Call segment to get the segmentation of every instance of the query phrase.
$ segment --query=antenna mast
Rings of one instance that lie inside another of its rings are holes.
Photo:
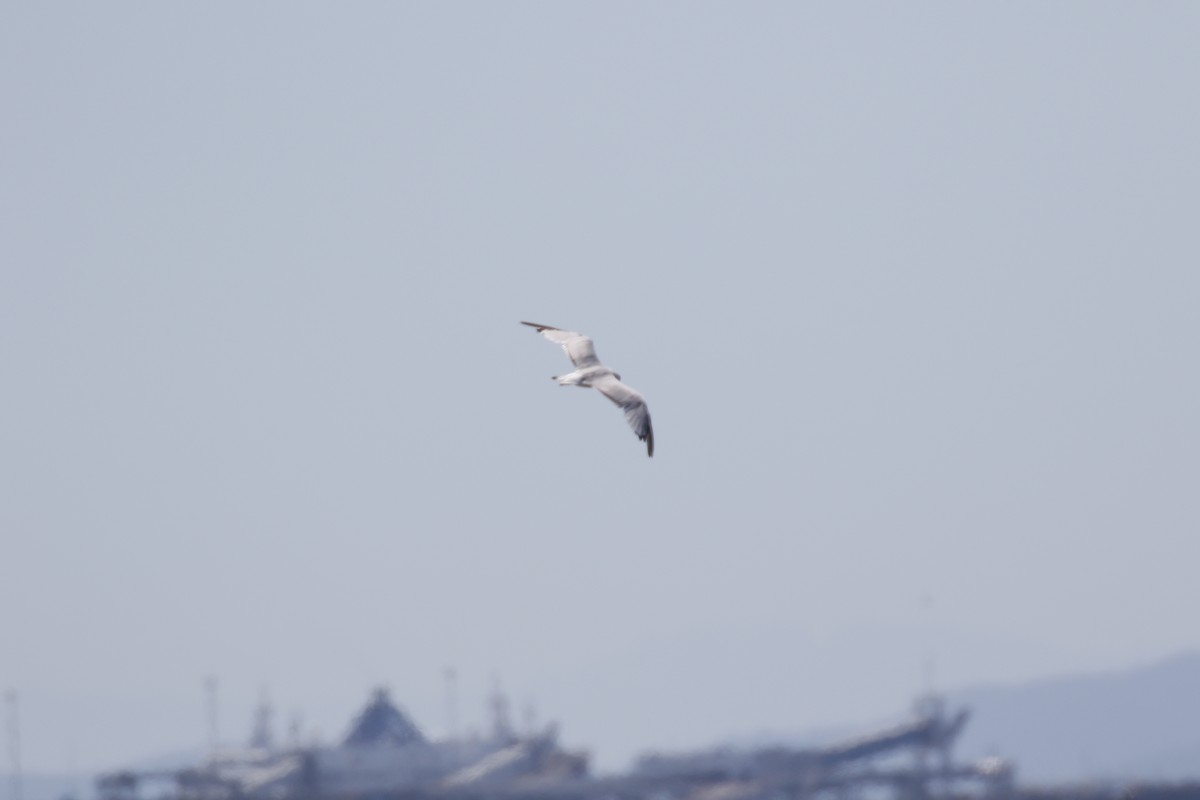
[[[265,685],[260,688],[260,700],[254,714],[250,745],[252,747],[270,751],[274,749],[274,737],[272,727],[273,708],[270,702],[267,689]]]
[[[923,593],[919,599],[920,608],[923,618],[922,622],[924,645],[921,663],[921,695],[931,697],[935,695],[935,669],[936,665],[935,634],[933,620],[934,596],[930,593]]]
[[[207,710],[208,746],[210,763],[215,767],[217,759],[218,739],[218,678],[210,675],[204,681]]]
[[[494,689],[490,699],[493,721],[493,736],[496,740],[509,742],[514,739],[514,731],[510,720],[508,699],[502,691],[499,676],[494,676]]]
[[[10,800],[22,800],[22,773],[20,753],[20,735],[17,692],[13,689],[9,689],[5,694],[11,773]]]
[[[447,736],[451,740],[459,739],[458,726],[458,702],[457,683],[458,677],[456,669],[451,666],[446,666],[443,671],[446,687]]]

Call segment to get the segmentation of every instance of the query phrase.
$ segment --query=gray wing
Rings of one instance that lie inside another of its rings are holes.
[[[640,440],[647,442],[648,456],[653,457],[654,441],[650,415],[644,397],[636,390],[624,384],[614,376],[607,375],[593,382],[592,386],[620,407],[624,412],[627,421]]]
[[[577,332],[567,331],[549,326],[524,321],[520,323],[534,328],[550,341],[561,345],[575,366],[579,368],[601,364],[595,352],[592,340],[588,337]]]

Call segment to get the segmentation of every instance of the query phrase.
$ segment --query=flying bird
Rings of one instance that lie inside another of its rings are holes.
[[[601,363],[596,355],[592,339],[580,333],[529,322],[520,323],[532,327],[550,341],[561,345],[576,369],[568,374],[552,377],[562,386],[593,387],[621,408],[628,423],[640,440],[647,442],[648,456],[653,457],[654,441],[649,411],[643,396],[637,391],[621,382],[621,376]]]

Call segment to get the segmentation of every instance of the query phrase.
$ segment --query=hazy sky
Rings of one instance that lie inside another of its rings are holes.
[[[0,686],[19,690],[28,769],[104,768],[205,741],[203,676],[220,676],[222,737],[243,740],[262,685],[286,719],[301,710],[306,734],[335,739],[375,685],[386,684],[430,735],[447,730],[442,668],[460,670],[463,723],[478,726],[493,678],[609,766],[648,746],[681,747],[746,733],[879,719],[906,709],[931,654],[940,688],[1128,665],[1200,645],[1200,491],[1200,111],[1200,6],[1193,3],[6,3],[0,6]],[[658,447],[652,460],[606,399],[550,382],[568,365],[563,353],[516,323],[523,318],[582,331],[651,405]]]

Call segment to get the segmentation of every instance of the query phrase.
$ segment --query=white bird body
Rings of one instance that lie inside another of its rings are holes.
[[[572,372],[552,378],[562,386],[576,386],[596,389],[622,409],[628,423],[640,440],[646,441],[648,456],[653,457],[654,441],[649,411],[643,396],[636,390],[621,382],[620,375],[602,364],[596,356],[592,340],[583,334],[529,322],[520,323],[532,327],[547,339],[561,345],[577,369]]]
[[[619,376],[612,370],[601,365],[597,365],[576,370],[565,375],[552,377],[562,386],[571,385],[592,388],[596,381],[606,376],[615,376],[619,381]]]

